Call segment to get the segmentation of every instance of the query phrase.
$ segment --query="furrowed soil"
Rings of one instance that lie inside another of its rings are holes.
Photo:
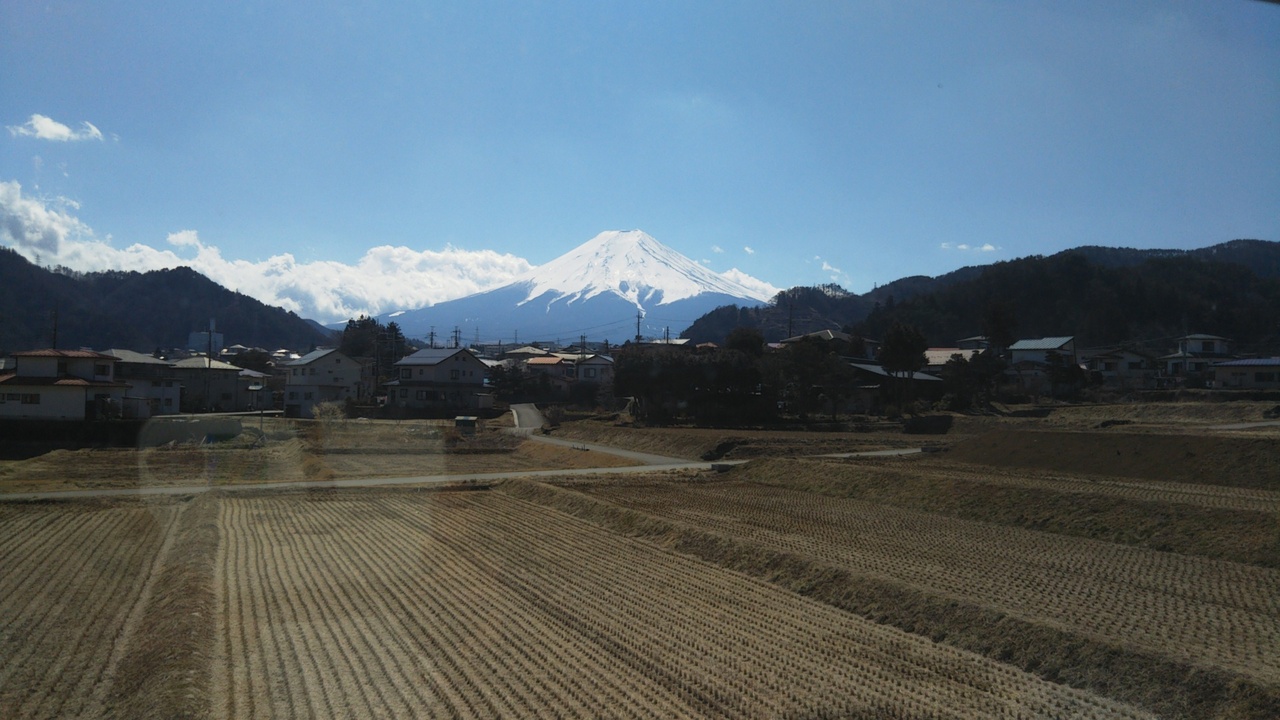
[[[211,492],[152,501],[0,502],[0,717],[633,717],[1280,718],[1280,494],[1274,471],[1280,431],[1219,432],[1209,425],[1250,415],[1242,403],[1219,407],[1125,408],[1133,424],[1096,428],[1120,408],[1062,408],[1037,418],[958,418],[947,436],[909,436],[879,428],[867,433],[657,430],[573,423],[567,435],[666,455],[758,458],[728,471],[501,481],[490,489],[432,488]],[[267,448],[294,454],[300,479],[372,473],[411,477],[432,463],[512,463],[604,466],[605,454],[488,437],[461,439],[444,426],[349,422],[306,431],[269,430]],[[130,483],[147,471],[235,483],[242,473],[277,474],[258,445],[122,451]],[[0,487],[19,482],[93,482],[94,451],[0,468]],[[927,445],[940,451],[901,458],[817,459],[798,455]]]
[[[214,666],[215,717],[333,716],[356,706],[371,715],[519,717],[550,712],[563,716],[758,716],[823,713],[869,717],[893,715],[1110,717],[1139,715],[1111,701],[1044,682],[991,661],[866,621],[761,582],[616,535],[578,519],[500,493],[384,494],[366,497],[225,499],[220,524],[229,539],[218,555],[220,642]]]
[[[1003,429],[957,443],[948,454],[947,461],[970,463],[999,468],[1024,468],[1185,483],[1195,483],[1280,491],[1280,435],[1274,432],[1258,437],[1237,437],[1226,434],[1138,434],[1112,430],[1085,432]]]

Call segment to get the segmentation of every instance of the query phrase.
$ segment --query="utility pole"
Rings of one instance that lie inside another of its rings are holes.
[[[207,343],[204,404],[207,412],[212,409],[211,396],[210,379],[213,371],[212,364],[212,352],[213,336],[216,326],[216,319],[210,318],[207,335]]]
[[[52,349],[57,349],[58,345],[58,309],[55,307],[51,314],[52,318],[52,335],[51,339],[52,343]]]
[[[429,347],[433,349],[435,348],[435,327],[431,325],[429,333]]]
[[[642,314],[638,309],[636,316],[636,332],[635,341],[638,345],[642,340],[641,335],[641,324]]]
[[[460,348],[460,328],[456,325],[453,332],[453,348]]]

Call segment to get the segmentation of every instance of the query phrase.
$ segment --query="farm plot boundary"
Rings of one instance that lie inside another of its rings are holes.
[[[1167,717],[1224,718],[1280,718],[1280,690],[1225,671],[1196,667],[1153,653],[1108,645],[1062,628],[1034,623],[991,609],[888,580],[859,573],[640,512],[575,491],[533,481],[507,481],[496,489],[570,514],[606,528],[764,580],[866,618],[1013,665],[1050,680],[1129,702]]]

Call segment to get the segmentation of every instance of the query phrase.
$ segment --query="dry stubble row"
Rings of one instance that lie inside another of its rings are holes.
[[[862,573],[867,573],[1006,612],[1014,616],[1067,629],[1109,643],[1140,648],[1201,665],[1224,668],[1272,683],[1280,683],[1280,571],[1021,529],[962,520],[866,502],[739,483],[632,488],[623,486],[594,488],[591,493],[634,509]]]
[[[1136,714],[1105,699],[1053,685],[998,663],[866,621],[754,580],[630,540],[546,508],[492,493],[379,493],[320,500],[292,497],[223,499],[217,594],[222,618],[213,678],[219,716],[284,717],[433,715],[482,717],[531,715],[668,717],[694,714],[732,716],[833,713],[869,716],[1106,717]]]
[[[0,515],[0,672],[0,717],[89,717],[101,714],[113,671],[128,635],[130,618],[136,614],[165,537],[170,530],[177,512],[176,506],[124,507],[85,509],[51,504],[47,506],[8,506]]]
[[[969,469],[958,463],[938,472],[944,477],[966,479],[983,483],[1113,497],[1150,502],[1165,502],[1209,508],[1261,512],[1280,515],[1280,492],[1259,489],[1203,484],[1115,478],[1104,476],[1071,475],[1028,469],[979,468]],[[920,471],[929,473],[930,468],[924,467]]]

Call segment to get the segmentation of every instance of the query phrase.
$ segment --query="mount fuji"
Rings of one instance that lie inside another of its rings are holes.
[[[554,260],[534,268],[505,286],[418,309],[379,315],[380,322],[396,322],[407,337],[446,339],[456,330],[464,341],[527,343],[533,341],[577,342],[584,334],[589,341],[621,342],[636,337],[639,318],[639,335],[658,338],[668,331],[673,338],[700,316],[724,304],[757,305],[769,301],[780,289],[738,271],[715,273],[641,231],[606,231]]]

